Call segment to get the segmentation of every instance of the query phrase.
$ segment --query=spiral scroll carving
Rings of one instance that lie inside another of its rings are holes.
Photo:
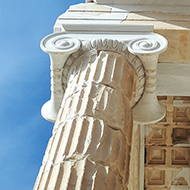
[[[143,54],[152,53],[160,53],[165,50],[165,49],[167,46],[161,44],[161,43],[154,39],[144,38],[140,39],[136,39],[130,42],[128,47],[130,52],[136,54],[141,54],[145,53]]]
[[[44,38],[41,42],[41,46],[42,50],[49,53],[54,52],[58,53],[60,52],[71,53],[78,50],[80,46],[80,41],[77,39],[66,37],[60,34],[52,34]]]
[[[137,91],[133,100],[132,106],[133,105],[134,106],[140,99],[144,91],[145,81],[145,74],[144,70],[143,65],[139,58],[128,51],[128,47],[126,43],[117,40],[107,39],[94,39],[90,41],[87,41],[81,45],[80,49],[71,55],[67,60],[64,66],[63,71],[63,88],[65,91],[67,84],[67,78],[68,72],[64,72],[65,70],[69,71],[68,70],[74,61],[76,60],[82,55],[87,52],[92,50],[101,51],[111,51],[117,53],[118,53],[124,56],[134,69],[135,70],[139,80],[139,82],[136,88],[137,88]]]

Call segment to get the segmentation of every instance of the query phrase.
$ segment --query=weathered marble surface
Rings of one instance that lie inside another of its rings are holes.
[[[61,190],[91,190],[89,189],[97,190],[101,189],[110,190],[128,189],[129,165],[132,128],[132,119],[131,102],[133,93],[136,88],[137,77],[135,71],[127,61],[124,56],[108,51],[98,51],[91,53],[87,53],[77,59],[69,70],[68,82],[67,87],[60,111],[54,127],[53,134],[51,138],[43,160],[43,164],[35,185],[34,190],[44,190],[48,189]]]
[[[153,125],[149,125],[145,127],[145,149],[146,153],[145,160],[145,190],[151,190],[155,188],[159,190],[186,190],[190,189],[190,140],[190,132],[189,127],[190,119],[188,116],[188,112],[190,104],[190,97],[168,96],[160,96],[159,99],[165,104],[167,111],[165,118],[161,121]]]
[[[159,34],[165,37],[169,42],[167,50],[159,56],[159,62],[172,63],[190,63],[190,54],[187,52],[190,52],[190,16],[190,1],[168,1],[168,3],[173,5],[173,6],[166,6],[166,1],[161,1],[166,10],[162,11],[158,5],[156,6],[147,7],[147,9],[143,9],[143,6],[140,4],[138,8],[127,6],[128,7],[122,6],[113,6],[107,2],[104,5],[92,3],[80,4],[76,6],[72,6],[68,11],[68,15],[73,14],[78,15],[77,22],[80,22],[80,17],[83,16],[88,15],[89,19],[85,19],[86,23],[93,21],[93,23],[99,23],[101,22],[105,24],[110,23],[115,23],[123,25],[135,25],[139,24],[148,25],[154,25],[154,32]],[[182,9],[181,11],[177,12],[170,11],[169,9],[174,6],[180,4],[180,3],[185,6],[178,6],[174,7],[174,11],[181,7]],[[58,28],[60,19],[57,20],[57,25],[55,25],[55,30]],[[105,20],[101,19],[105,16]],[[155,2],[159,4],[158,1],[153,1]]]
[[[140,132],[138,124],[132,127],[132,117],[131,106],[133,105],[132,100],[136,93],[136,83],[138,83],[138,78],[136,74],[122,55],[105,50],[92,50],[79,58],[71,68],[66,66],[64,72],[69,73],[68,78],[62,75],[62,71],[52,70],[53,77],[61,84],[62,77],[66,85],[64,89],[65,94],[59,114],[53,130],[53,134],[49,142],[37,180],[34,189],[37,190],[57,190],[61,189],[70,190],[80,190],[98,189],[115,190],[138,189],[139,185],[139,177],[141,182],[144,181],[144,161],[142,167],[142,158],[138,157],[140,155],[144,158],[143,154],[138,153],[143,150],[142,144],[144,137]],[[188,105],[189,99],[176,97],[164,97],[159,98],[166,104],[167,110],[166,117],[158,124],[152,124],[146,128],[146,147],[145,184],[145,189],[161,189],[163,190],[189,188],[189,150],[189,123],[190,113]],[[72,20],[74,24],[80,23],[88,17],[87,23],[107,23],[123,25],[144,24],[146,29],[147,24],[153,24],[157,33],[161,34],[167,38],[169,42],[169,47],[166,53],[161,54],[159,62],[182,63],[188,63],[190,60],[189,53],[189,17],[186,11],[190,11],[188,6],[179,6],[183,9],[177,9],[178,13],[184,9],[184,15],[174,14],[176,6],[179,1],[176,1],[175,6],[161,6],[162,2],[172,4],[174,1],[156,1],[158,5],[151,9],[150,6],[136,6],[134,12],[130,12],[134,7],[132,6],[127,9],[123,6],[111,7],[103,5],[91,4],[83,4],[71,7],[66,15],[60,16],[55,28],[55,32],[64,31],[61,25],[64,19],[65,26]],[[176,93],[171,88],[166,93]],[[177,106],[182,100],[184,104],[182,107]],[[190,1],[180,1],[184,5]],[[184,84],[177,88],[183,90]],[[135,56],[131,56],[131,60],[136,60]],[[69,29],[72,34],[74,27]],[[140,7],[148,11],[141,11]],[[166,14],[167,10],[172,12]],[[82,32],[78,31],[82,37]],[[153,76],[146,74],[150,78]],[[144,184],[140,184],[142,189]],[[182,142],[178,143],[181,139],[182,137]],[[130,157],[132,160],[130,164]]]
[[[166,51],[160,55],[159,60],[159,62],[172,63],[189,63],[190,61],[190,53],[189,55],[190,49],[190,16],[188,15],[178,14],[168,13],[164,13],[153,11],[154,12],[148,11],[142,11],[137,12],[129,13],[127,19],[122,23],[125,24],[130,24],[134,23],[139,24],[143,22],[145,24],[153,24],[154,26],[154,32],[159,34],[165,37],[168,41],[168,47]]]

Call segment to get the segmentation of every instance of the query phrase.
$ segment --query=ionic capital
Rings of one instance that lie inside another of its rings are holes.
[[[100,51],[111,51],[123,55],[137,73],[138,81],[131,106],[135,108],[133,109],[134,115],[134,120],[139,123],[147,124],[156,122],[165,116],[165,108],[156,100],[156,81],[157,63],[159,54],[165,50],[167,46],[167,40],[161,36],[153,33],[144,35],[135,35],[127,34],[118,36],[119,40],[116,40],[117,35],[110,36],[110,39],[105,38],[104,35],[97,35],[97,37],[90,40],[83,36],[80,39],[78,33],[76,36],[71,34],[69,36],[64,33],[54,33],[44,38],[41,43],[41,49],[49,54],[51,61],[51,98],[42,108],[42,116],[49,121],[55,121],[59,109],[67,86],[67,82],[69,71],[69,69],[77,59],[85,53],[94,51],[98,55]],[[154,114],[152,113],[154,107]],[[103,38],[97,38],[101,36]]]

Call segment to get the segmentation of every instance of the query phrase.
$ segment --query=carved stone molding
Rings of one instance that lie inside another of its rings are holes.
[[[43,39],[42,38],[41,45],[40,45],[43,51],[51,54],[52,53],[70,53],[70,54],[79,49],[80,45],[80,41],[77,39],[70,38],[63,35],[57,34],[54,33],[47,36]]]
[[[56,117],[64,94],[62,86],[62,78],[63,66],[66,60],[70,54],[78,50],[80,46],[80,40],[67,37],[62,36],[64,35],[55,34],[51,34],[43,39],[41,42],[41,49],[49,54],[51,62],[50,68],[51,70],[51,96],[50,100],[43,105],[41,112],[43,117],[48,120],[54,122]]]
[[[173,172],[173,176],[172,177],[174,178],[172,183],[171,186],[171,190],[175,190],[173,189],[177,190],[186,189],[190,189],[189,179],[190,175],[189,176],[190,169],[188,168],[183,168],[179,171],[180,170]]]
[[[129,51],[134,54],[136,55],[137,53],[137,55],[144,54],[149,54],[160,53],[164,51],[167,47],[167,40],[163,37],[162,36],[162,40],[161,43],[159,38],[159,41],[158,41],[154,39],[148,38],[143,38],[132,40],[129,44]]]
[[[131,65],[135,71],[138,77],[138,80],[131,105],[131,107],[134,107],[134,120],[139,123],[144,124],[153,123],[158,121],[163,118],[165,114],[165,110],[163,106],[157,101],[156,96],[156,81],[157,65],[157,61],[159,54],[165,50],[167,46],[167,40],[163,37],[159,35],[150,35],[146,38],[140,38],[124,42],[113,39],[101,38],[89,40],[81,40],[72,38],[67,36],[63,33],[56,33],[48,36],[43,39],[41,43],[41,47],[43,51],[49,53],[51,61],[51,96],[50,100],[42,107],[42,116],[46,119],[50,121],[55,121],[58,111],[61,105],[62,100],[67,86],[67,81],[68,73],[69,69],[78,58],[84,54],[93,50],[97,52],[97,55],[101,51],[109,51],[117,53],[124,56]],[[144,106],[144,105],[146,105],[146,110]],[[139,102],[140,98],[142,100]]]
[[[190,162],[190,131],[189,126],[190,120],[187,118],[186,111],[189,105],[190,97],[185,96],[181,97],[177,96],[160,96],[159,100],[165,104],[167,112],[165,118],[161,121],[155,124],[145,126],[145,135],[146,133],[145,142],[145,148],[146,152],[145,157],[145,189],[147,190],[156,188],[159,189],[169,189],[174,190],[190,189],[190,180],[189,176]],[[153,173],[150,171],[154,171],[155,175],[157,172],[157,178],[152,179]],[[165,172],[165,177],[163,183],[160,183],[163,175]]]
[[[143,63],[146,75],[146,81],[145,90],[143,95],[139,103],[135,106],[133,110],[133,114],[135,122],[142,124],[148,124],[155,123],[159,121],[164,118],[166,111],[164,105],[158,102],[156,92],[156,85],[157,63],[159,54],[163,52],[167,47],[167,40],[163,37],[158,40],[149,38],[136,39],[130,42],[129,45],[129,51],[139,57]]]
[[[128,47],[126,43],[117,40],[109,39],[105,39],[107,38],[103,39],[94,39],[89,41],[85,41],[81,46],[80,49],[71,55],[70,56],[66,62],[63,69],[63,89],[66,89],[67,83],[68,68],[82,55],[87,52],[89,52],[92,50],[99,51],[97,52],[104,51],[109,51],[117,53],[124,56],[134,69],[138,77],[139,81],[137,84],[136,88],[136,92],[133,99],[132,103],[132,107],[137,103],[142,96],[143,92],[144,92],[145,82],[145,74],[142,62],[139,58],[128,51]]]

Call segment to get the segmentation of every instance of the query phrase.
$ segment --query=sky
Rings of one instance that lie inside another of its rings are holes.
[[[40,42],[43,37],[53,32],[53,26],[58,16],[65,12],[71,5],[85,2],[85,0],[4,0],[0,0],[0,63],[1,67],[0,78],[0,190],[32,190],[39,170],[48,141],[52,133],[53,123],[49,122],[42,118],[41,113],[41,108],[44,103],[50,99],[50,65],[49,56],[40,49]]]

